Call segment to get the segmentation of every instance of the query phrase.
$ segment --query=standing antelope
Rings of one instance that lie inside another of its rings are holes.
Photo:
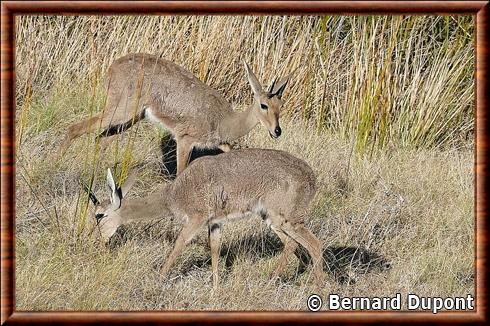
[[[183,68],[167,60],[147,54],[130,54],[116,60],[110,67],[108,74],[108,93],[105,107],[102,112],[93,117],[71,125],[60,149],[60,154],[63,154],[75,138],[97,128],[102,131],[97,137],[106,137],[101,144],[102,149],[106,147],[116,134],[129,128],[135,123],[144,118],[160,123],[172,133],[177,143],[177,174],[183,171],[188,162],[189,154],[193,147],[218,147],[228,152],[230,142],[245,135],[260,122],[267,128],[271,137],[276,138],[282,134],[279,122],[279,110],[283,104],[282,96],[290,76],[285,77],[278,82],[274,82],[268,91],[264,91],[259,81],[245,62],[245,67],[248,79],[254,95],[254,103],[243,112],[234,111],[229,103],[216,91]]]
[[[134,182],[134,173],[118,189],[109,168],[107,176],[107,182],[110,192],[110,200],[100,203],[93,194],[86,188],[95,206],[95,217],[100,229],[103,239],[107,243],[118,227],[128,222],[174,216],[186,221],[167,260],[161,270],[161,277],[164,278],[187,243],[189,243],[204,225],[208,226],[214,287],[218,287],[218,258],[220,242],[220,232],[223,222],[229,219],[239,218],[251,213],[260,215],[278,236],[285,246],[272,276],[280,276],[289,256],[293,254],[298,244],[302,244],[312,257],[314,274],[317,285],[321,284],[323,271],[321,243],[304,225],[304,217],[308,212],[310,202],[315,194],[315,183],[316,179],[312,170],[307,163],[283,151],[258,149],[245,149],[228,152],[215,156],[205,156],[194,161],[171,183],[166,184],[146,198],[123,199]]]

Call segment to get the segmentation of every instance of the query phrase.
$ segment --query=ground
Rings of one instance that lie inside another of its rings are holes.
[[[129,197],[144,196],[169,179],[162,169],[161,137],[165,132],[147,122],[141,123],[137,131],[128,131],[93,163],[93,135],[77,139],[62,159],[56,161],[56,152],[69,122],[59,113],[67,107],[71,108],[70,120],[77,121],[87,112],[79,112],[71,96],[53,102],[52,112],[47,123],[46,106],[41,109],[36,121],[36,106],[30,111],[32,124],[24,135],[17,154],[16,203],[16,260],[15,289],[17,310],[161,310],[165,309],[260,310],[305,310],[308,295],[316,291],[310,273],[309,259],[303,251],[298,252],[302,262],[292,258],[282,279],[275,282],[268,279],[282,246],[278,238],[256,216],[224,225],[219,270],[221,279],[219,289],[212,290],[210,255],[206,229],[187,247],[167,279],[160,282],[157,272],[169,253],[182,225],[180,221],[163,220],[126,226],[118,245],[108,249],[99,240],[91,208],[83,215],[86,199],[78,180],[86,180],[95,165],[94,191],[100,199],[107,196],[104,175],[106,166],[144,167]],[[423,296],[464,296],[474,293],[474,156],[472,143],[458,149],[411,149],[390,145],[372,156],[355,154],[354,140],[326,131],[320,133],[302,120],[283,120],[283,135],[277,140],[270,139],[265,129],[259,126],[237,143],[235,147],[259,147],[285,150],[309,163],[317,175],[319,188],[313,203],[311,215],[306,218],[306,226],[322,241],[325,261],[326,282],[319,294],[325,297],[332,292],[345,296],[390,296],[413,293]],[[124,155],[132,143],[130,161]]]

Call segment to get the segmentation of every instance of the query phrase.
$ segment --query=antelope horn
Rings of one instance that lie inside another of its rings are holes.
[[[93,203],[96,206],[100,204],[99,200],[96,197],[91,190],[91,186],[90,189],[86,184],[81,181],[80,182],[84,189],[87,193],[88,194],[90,199]],[[93,182],[89,183],[92,184],[92,183]]]
[[[272,94],[274,88],[277,81],[277,76],[273,81],[270,87],[268,92]]]

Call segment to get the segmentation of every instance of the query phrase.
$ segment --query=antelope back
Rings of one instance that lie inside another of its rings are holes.
[[[176,208],[188,214],[194,214],[206,216],[226,216],[232,214],[237,214],[259,208],[262,206],[280,213],[292,212],[299,202],[307,204],[315,193],[315,175],[307,163],[283,151],[260,149],[245,149],[232,151],[215,156],[202,157],[192,162],[174,182],[173,192]]]
[[[231,105],[215,90],[202,82],[187,70],[167,60],[147,54],[130,54],[114,61],[109,70],[109,91],[108,98],[110,102],[107,109],[108,114],[116,110],[113,120],[124,120],[134,112],[139,112],[145,108],[149,108],[153,117],[158,118],[165,117],[169,120],[180,120],[192,117],[197,118],[217,119],[222,118],[222,111],[231,110]]]

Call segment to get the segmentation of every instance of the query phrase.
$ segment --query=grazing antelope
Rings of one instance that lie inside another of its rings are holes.
[[[107,182],[110,192],[110,200],[100,203],[87,187],[86,189],[96,207],[95,217],[103,238],[106,244],[120,225],[129,222],[168,217],[177,217],[186,221],[167,260],[161,270],[161,277],[164,278],[187,243],[189,243],[203,226],[208,226],[214,287],[218,287],[218,260],[220,241],[220,231],[223,223],[230,219],[243,217],[249,214],[259,214],[283,242],[284,248],[272,276],[280,276],[289,256],[293,254],[298,244],[302,244],[312,257],[314,274],[317,285],[321,285],[323,271],[321,243],[304,225],[304,218],[308,212],[310,203],[315,194],[315,175],[307,163],[283,151],[258,149],[244,149],[229,152],[214,156],[204,156],[194,161],[171,183],[166,184],[146,198],[123,199],[134,182],[135,174],[131,175],[121,187],[117,187],[110,170],[107,174]]]
[[[189,154],[193,147],[218,147],[226,152],[230,149],[229,143],[236,139],[245,135],[260,122],[267,128],[271,137],[276,138],[282,134],[279,122],[279,111],[283,103],[282,96],[289,79],[289,75],[278,82],[274,81],[268,91],[264,91],[259,81],[245,62],[245,67],[248,79],[254,95],[254,102],[244,112],[234,111],[231,105],[218,92],[202,82],[185,69],[167,60],[147,54],[130,54],[116,60],[110,67],[108,74],[108,91],[105,110],[93,117],[71,125],[65,138],[60,147],[60,154],[63,154],[75,138],[97,128],[103,131],[96,137],[106,137],[101,143],[101,148],[105,148],[117,133],[124,131],[140,120],[145,118],[161,124],[173,134],[177,144],[177,174],[183,171],[188,162]]]

